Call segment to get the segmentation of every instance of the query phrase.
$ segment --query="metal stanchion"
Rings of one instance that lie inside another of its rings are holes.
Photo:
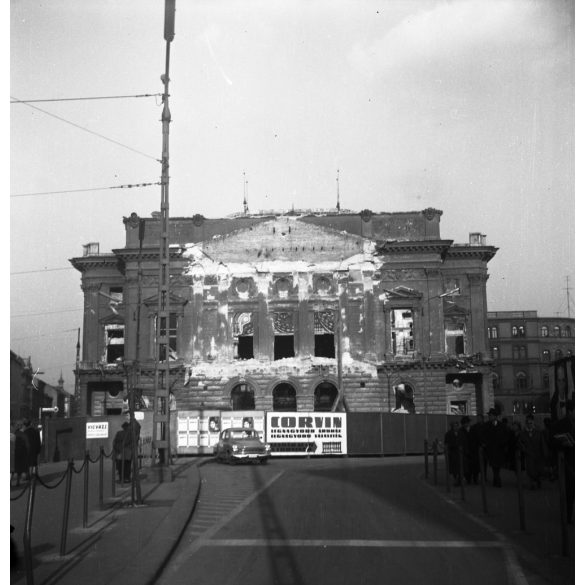
[[[65,496],[64,509],[63,515],[61,536],[60,549],[60,556],[64,556],[66,553],[66,543],[70,502],[73,467],[73,460],[69,460],[67,472]]]
[[[27,585],[34,585],[34,578],[32,564],[31,536],[33,512],[35,496],[36,482],[36,468],[34,466],[30,481],[26,512],[26,518],[23,539],[24,559],[25,563],[26,579]]]
[[[99,505],[101,510],[103,508],[104,498],[103,480],[104,478],[104,464],[103,466],[104,451],[103,446],[100,446],[99,465]]]
[[[480,445],[478,451],[480,471],[480,483],[482,498],[483,510],[484,514],[488,514],[487,496],[486,492],[485,471],[486,467],[484,463],[485,458],[484,449],[483,445]]]
[[[436,438],[433,444],[433,465],[434,483],[435,487],[438,483],[438,444]]]
[[[88,522],[88,501],[89,479],[89,451],[86,451],[84,465],[84,487],[83,510],[83,528],[87,528]]]
[[[428,479],[429,471],[428,449],[428,439],[424,438],[424,452],[425,472],[425,479]]]
[[[567,498],[566,474],[565,465],[566,467],[565,454],[561,451],[558,452],[558,471],[559,487],[561,519],[562,553],[563,556],[569,556],[568,527]]]
[[[112,450],[112,463],[111,484],[111,493],[112,497],[115,497],[116,493],[116,487],[115,489],[116,479],[116,457],[114,451]]]
[[[445,445],[444,453],[445,457],[445,472],[446,490],[449,494],[451,490],[451,486],[449,470],[449,454],[447,446]]]
[[[519,514],[520,528],[522,531],[526,531],[525,514],[525,501],[524,496],[523,481],[521,461],[521,454],[520,449],[515,449],[515,465],[517,481],[518,497]]]

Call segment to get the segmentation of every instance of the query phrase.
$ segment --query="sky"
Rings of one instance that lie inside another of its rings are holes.
[[[170,45],[170,215],[218,217],[243,210],[244,180],[250,209],[335,208],[338,183],[342,208],[385,212],[441,209],[441,237],[465,244],[471,232],[482,232],[499,251],[488,267],[488,310],[536,310],[542,316],[574,316],[575,280],[575,157],[574,4],[563,0],[176,0],[175,38]],[[79,275],[67,261],[82,254],[82,244],[99,241],[101,253],[124,246],[123,217],[135,212],[144,217],[160,209],[160,186],[111,188],[159,181],[162,143],[161,106],[165,60],[164,0],[10,1],[10,95],[13,100],[61,100],[10,104],[10,348],[22,357],[30,357],[41,378],[55,385],[62,371],[67,391],[74,391],[75,350],[84,307]]]

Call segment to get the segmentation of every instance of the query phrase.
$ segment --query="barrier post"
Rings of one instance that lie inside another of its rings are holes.
[[[89,450],[86,450],[85,457],[84,466],[84,487],[83,510],[83,528],[87,528],[88,524],[88,501],[89,479]]]
[[[482,498],[483,510],[484,514],[488,514],[487,496],[486,491],[485,475],[485,471],[486,467],[484,463],[484,449],[483,445],[480,445],[478,450],[480,471],[480,483]]]
[[[428,439],[424,438],[424,452],[425,472],[425,479],[428,479],[429,471],[428,449]]]
[[[515,465],[517,481],[518,497],[518,504],[519,514],[520,528],[522,531],[526,531],[525,514],[525,504],[523,484],[523,479],[521,465],[521,454],[520,449],[517,448],[515,451]]]
[[[100,446],[99,465],[99,505],[100,509],[103,509],[104,499],[104,490],[103,486],[104,474],[104,463],[103,465],[104,451],[103,446]]]
[[[68,520],[70,504],[71,489],[73,468],[73,460],[70,459],[68,464],[67,473],[65,495],[64,510],[63,515],[61,536],[60,549],[60,556],[64,556],[66,553],[66,543],[68,524]]]
[[[434,485],[438,485],[438,446],[436,438],[433,443],[433,463]]]
[[[25,526],[23,538],[23,543],[26,578],[27,585],[34,585],[34,579],[32,563],[31,534],[36,485],[36,467],[32,471],[29,487],[26,514]]]
[[[111,493],[112,497],[115,497],[116,493],[116,487],[115,489],[116,479],[116,457],[114,452],[112,449],[112,455],[111,453],[112,461],[111,486]]]
[[[459,474],[459,478],[461,498],[462,501],[466,501],[465,500],[464,473],[464,457],[463,448],[460,444],[458,447],[458,452]]]
[[[565,460],[565,456],[563,452],[559,450],[558,455],[558,468],[559,490],[560,500],[561,534],[562,556],[569,557],[568,529],[567,497],[567,491],[565,469],[566,464]]]

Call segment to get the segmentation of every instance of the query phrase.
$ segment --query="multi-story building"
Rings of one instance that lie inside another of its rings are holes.
[[[550,367],[552,361],[575,354],[575,319],[566,317],[538,317],[537,311],[497,311],[488,313],[488,334],[491,356],[494,360],[495,374],[493,379],[495,400],[502,412],[512,414],[519,414],[531,412],[546,413],[550,412],[550,393],[553,383],[553,374]]]
[[[188,411],[195,409],[287,411],[363,411],[427,413],[477,413],[493,405],[492,363],[487,342],[486,266],[498,249],[487,245],[483,233],[471,233],[469,243],[459,244],[440,238],[441,210],[429,210],[393,213],[319,211],[243,214],[217,219],[201,217],[169,218],[170,266],[170,319],[162,325],[171,347],[171,408]],[[82,353],[77,373],[80,414],[96,416],[121,413],[131,383],[147,405],[154,397],[155,360],[163,358],[155,344],[161,215],[156,212],[143,220],[134,213],[124,219],[126,246],[103,254],[96,243],[86,245],[83,256],[70,259],[81,275],[81,286],[85,296]]]

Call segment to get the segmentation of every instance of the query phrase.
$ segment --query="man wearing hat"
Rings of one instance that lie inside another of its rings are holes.
[[[501,487],[500,469],[506,464],[508,436],[505,426],[499,421],[500,412],[495,408],[490,408],[488,412],[488,421],[485,428],[485,447],[487,460],[492,469],[493,477],[493,487]]]

